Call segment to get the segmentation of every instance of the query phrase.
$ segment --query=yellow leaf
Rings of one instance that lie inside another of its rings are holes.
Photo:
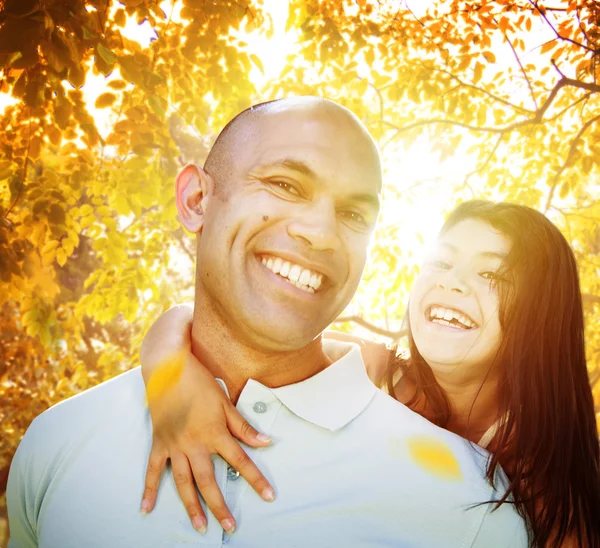
[[[60,243],[58,240],[52,240],[45,244],[41,251],[41,255],[45,255],[57,249]]]
[[[92,225],[95,221],[96,217],[92,214],[81,219],[80,224],[81,229],[83,229],[87,228]]]
[[[496,62],[496,58],[494,54],[493,53],[488,51],[489,52],[484,52],[482,53],[486,60],[490,63],[494,63]]]
[[[545,43],[542,47],[540,51],[541,54],[543,54],[551,50],[556,44],[556,40],[555,39]]]
[[[67,260],[67,255],[64,249],[58,249],[56,255],[56,260],[59,265],[63,267]]]
[[[77,233],[73,230],[67,230],[67,235],[68,239],[72,242],[74,247],[77,247],[79,244],[79,237]]]
[[[484,67],[482,63],[478,62],[476,62],[474,73],[473,82],[476,83],[480,80],[483,74],[483,69]]]
[[[27,327],[37,320],[39,313],[39,309],[38,311],[37,307],[26,312],[22,317],[22,322],[23,326]]]
[[[122,90],[126,88],[127,84],[125,81],[121,80],[112,80],[106,85],[111,88],[117,90]]]
[[[264,68],[262,63],[260,59],[257,55],[251,53],[250,58],[252,61],[257,67],[260,70],[261,74],[264,74]]]
[[[80,207],[80,216],[83,217],[90,215],[93,213],[93,209],[91,205],[89,204],[85,204]]]
[[[107,92],[102,94],[96,99],[95,106],[98,109],[106,108],[112,105],[116,101],[117,97],[116,95],[112,93]]]
[[[68,256],[72,255],[75,246],[74,245],[72,241],[68,239],[63,239],[62,244],[62,248],[65,252],[67,256]]]

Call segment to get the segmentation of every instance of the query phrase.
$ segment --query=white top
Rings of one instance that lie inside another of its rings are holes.
[[[139,367],[51,408],[33,421],[13,459],[7,493],[12,548],[153,547],[308,547],[312,548],[349,547],[527,547],[525,524],[508,503],[490,514],[490,505],[475,505],[498,497],[484,478],[486,451],[475,451],[467,441],[432,424],[380,391],[369,381],[357,347],[315,377],[275,390],[249,379],[236,406],[257,429],[273,437],[273,446],[247,452],[274,485],[277,497],[274,503],[263,502],[242,477],[227,473],[227,464],[218,457],[214,458],[216,478],[237,521],[237,530],[232,536],[225,535],[210,512],[207,534],[203,536],[194,530],[177,493],[170,469],[164,474],[155,510],[143,517],[139,510],[152,431]],[[506,480],[500,472],[497,482],[505,488]]]

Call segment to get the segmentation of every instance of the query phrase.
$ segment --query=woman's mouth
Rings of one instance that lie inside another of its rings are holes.
[[[432,305],[426,310],[425,315],[427,321],[448,327],[450,327],[461,330],[471,330],[480,326],[471,318],[467,314],[460,310],[439,305]]]

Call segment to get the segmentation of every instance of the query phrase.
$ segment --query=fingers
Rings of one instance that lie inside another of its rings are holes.
[[[180,497],[195,529],[203,535],[206,531],[207,521],[203,510],[201,506],[188,459],[184,454],[181,453],[176,456],[171,456],[172,473]]]
[[[208,454],[198,454],[189,457],[189,461],[197,487],[208,507],[226,532],[233,533],[235,529],[235,521],[225,502],[223,495],[217,484],[214,474],[213,464]]]
[[[266,501],[271,502],[276,498],[272,487],[256,465],[234,439],[229,436],[225,436],[221,442],[218,450],[221,455],[239,474],[243,476],[261,498]]]
[[[166,464],[167,457],[164,451],[157,449],[153,444],[149,457],[146,474],[144,491],[141,508],[141,512],[145,514],[151,511],[155,505],[156,497],[161,477],[162,472]]]
[[[229,430],[234,437],[252,447],[263,447],[270,444],[272,440],[269,436],[259,432],[247,422],[233,405],[228,405],[225,409],[227,423]]]

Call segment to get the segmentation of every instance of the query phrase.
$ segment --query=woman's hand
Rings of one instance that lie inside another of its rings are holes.
[[[362,338],[355,335],[330,330],[326,330],[323,335],[324,341],[337,341],[346,343],[348,342],[356,344],[360,347],[363,360],[367,373],[372,382],[377,386],[381,386],[385,378],[390,354],[390,350],[383,343],[379,343],[371,340]],[[339,359],[335,352],[329,357],[333,359]]]
[[[216,380],[191,353],[189,340],[192,312],[191,307],[181,306],[169,310],[152,326],[142,345],[141,360],[153,425],[153,442],[147,467],[145,487],[141,510],[145,513],[153,509],[163,469],[169,458],[177,489],[195,528],[203,534],[206,530],[207,521],[199,501],[196,486],[209,508],[227,532],[233,532],[235,521],[215,480],[211,454],[218,454],[241,474],[263,499],[271,502],[274,498],[274,491],[266,479],[233,437],[253,447],[265,447],[272,440],[257,432],[238,412]]]

